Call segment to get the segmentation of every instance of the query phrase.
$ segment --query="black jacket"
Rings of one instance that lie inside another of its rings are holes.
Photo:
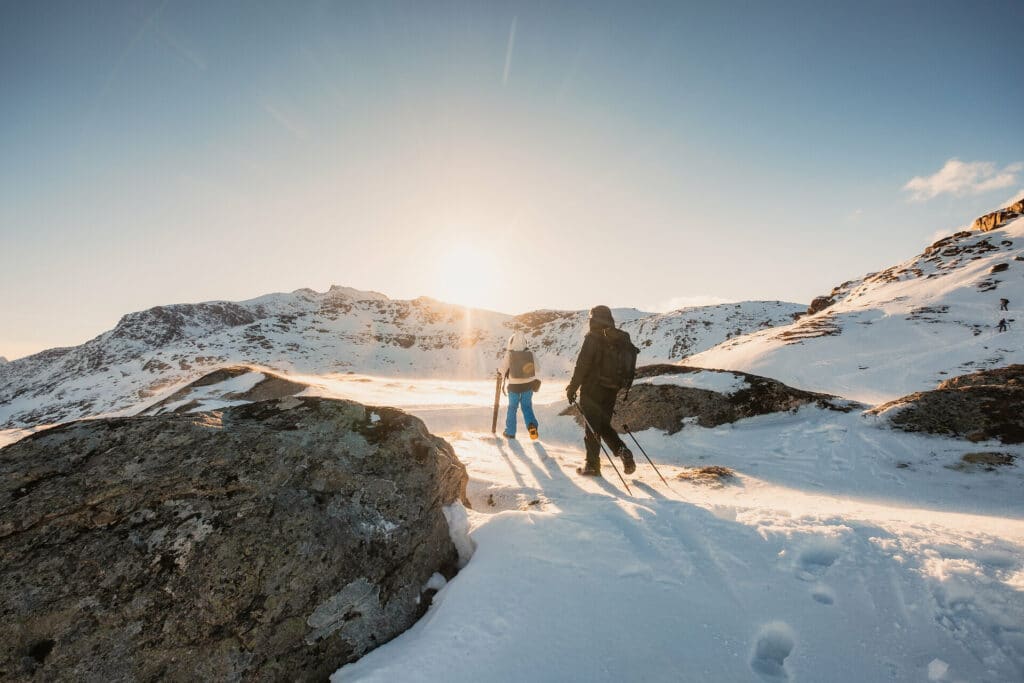
[[[574,392],[580,387],[591,388],[598,386],[599,380],[599,362],[604,345],[608,343],[605,338],[602,330],[591,330],[586,335],[576,363],[572,378],[569,384],[568,388]]]

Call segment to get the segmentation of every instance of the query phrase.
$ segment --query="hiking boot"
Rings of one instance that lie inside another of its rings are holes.
[[[528,430],[531,440],[537,440],[539,437],[537,425],[529,425]]]
[[[577,474],[581,476],[587,476],[600,477],[602,476],[599,468],[589,467],[591,466],[586,466],[581,468],[577,468]]]
[[[635,461],[631,452],[626,446],[621,446],[616,453],[616,456],[622,460],[625,474],[632,474],[636,469]]]

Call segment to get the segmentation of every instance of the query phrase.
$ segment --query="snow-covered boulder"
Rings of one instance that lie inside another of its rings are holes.
[[[145,408],[138,414],[156,415],[168,413],[197,412],[222,408],[240,404],[293,396],[309,389],[309,385],[288,379],[269,370],[243,365],[219,368],[188,384],[167,397]]]
[[[654,427],[672,433],[680,431],[689,422],[704,427],[713,427],[746,418],[775,412],[794,411],[805,405],[846,412],[864,406],[833,396],[799,390],[772,379],[746,373],[672,365],[654,365],[638,368],[637,377],[627,396],[621,391],[612,424],[620,432],[627,426],[634,432]]]
[[[5,635],[0,641],[0,677],[5,679],[82,680],[325,680],[333,671],[406,630],[426,609],[432,589],[455,572],[459,556],[447,518],[465,497],[466,471],[447,443],[429,434],[421,421],[398,410],[329,399],[290,397],[241,405],[214,412],[104,419],[71,423],[42,431],[0,450],[0,618]]]
[[[907,431],[949,435],[975,441],[997,439],[1007,444],[1024,443],[1024,365],[1017,364],[1002,368],[982,371],[949,379],[939,384],[935,390],[914,393],[878,407],[871,412],[885,416],[894,426]]]

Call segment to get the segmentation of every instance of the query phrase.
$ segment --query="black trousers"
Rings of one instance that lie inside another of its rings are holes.
[[[581,392],[580,401],[580,408],[588,423],[594,429],[586,428],[585,434],[586,462],[588,467],[600,467],[600,439],[603,438],[613,454],[625,445],[611,425],[611,421],[618,391],[614,389],[601,387],[584,387]]]

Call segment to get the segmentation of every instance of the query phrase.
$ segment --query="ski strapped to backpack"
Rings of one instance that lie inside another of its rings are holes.
[[[601,335],[605,342],[602,346],[601,355],[598,365],[598,375],[600,386],[620,390],[625,389],[627,393],[633,382],[635,375],[637,358],[640,349],[633,345],[629,333],[611,326],[601,331]]]

